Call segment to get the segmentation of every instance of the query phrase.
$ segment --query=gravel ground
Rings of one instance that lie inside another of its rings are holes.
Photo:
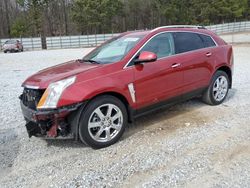
[[[0,83],[1,87],[0,96],[0,187],[126,187],[245,187],[250,187],[250,96],[250,46],[235,46],[235,70],[233,88],[224,104],[219,106],[213,107],[204,104],[196,99],[177,105],[165,110],[156,112],[141,118],[128,128],[122,140],[113,146],[99,150],[94,150],[79,143],[72,141],[55,140],[47,141],[37,138],[28,138],[19,106],[18,95],[22,93],[21,83],[28,76],[43,68],[72,59],[80,58],[89,49],[76,49],[26,52],[15,54],[0,54]]]

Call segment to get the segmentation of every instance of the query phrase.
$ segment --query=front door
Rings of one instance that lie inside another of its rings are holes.
[[[183,75],[181,71],[181,67],[178,61],[178,57],[174,56],[175,52],[174,42],[173,37],[171,33],[166,32],[155,36],[144,46],[140,52],[145,51],[149,51],[157,54],[157,61],[153,62],[136,65],[134,67],[135,80],[134,85],[136,93],[136,100],[137,108],[141,108],[146,107],[153,104],[161,102],[176,96],[180,96],[182,93]]]

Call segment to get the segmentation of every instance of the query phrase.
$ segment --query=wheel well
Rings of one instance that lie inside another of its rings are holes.
[[[222,66],[224,67],[220,67],[217,71],[221,71],[225,72],[228,76],[230,81],[230,88],[232,88],[232,73],[230,68],[226,66]]]
[[[128,120],[130,123],[133,122],[133,111],[129,104],[127,100],[122,94],[114,92],[104,92],[106,93],[102,93],[98,95],[97,95],[93,98],[91,100],[95,98],[100,96],[107,95],[113,96],[117,98],[125,105],[128,115]]]

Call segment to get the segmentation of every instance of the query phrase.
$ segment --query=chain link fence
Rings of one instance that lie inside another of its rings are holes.
[[[118,34],[99,34],[97,35],[91,35],[73,36],[67,36],[51,37],[47,37],[46,40],[47,45],[47,49],[64,48],[70,48],[89,47],[94,47],[99,45],[115,36],[120,35]]]
[[[250,31],[250,21],[245,21],[243,22],[237,22],[221,24],[206,26],[206,28],[213,31],[219,35],[226,34],[234,33],[239,32],[245,32]]]
[[[120,34],[116,34],[112,33],[114,34],[105,34],[89,35],[69,36],[48,37],[46,37],[46,41],[47,49],[53,49],[74,48],[93,47],[97,46],[110,39],[115,36],[119,35]],[[23,45],[25,50],[38,50],[42,49],[42,47],[41,38],[37,37],[35,38],[12,38],[12,40],[20,40]],[[10,40],[8,39],[0,39],[0,43],[1,47],[3,45],[5,41]]]
[[[99,45],[109,39],[120,34],[116,33],[111,34],[102,34],[90,35],[68,36],[46,37],[46,41],[47,49],[74,48],[94,47]],[[214,25],[206,26],[206,28],[211,30],[220,35],[241,32],[246,32],[250,31],[250,21],[246,21],[242,22],[237,22],[229,23]],[[38,50],[42,49],[42,47],[41,38],[37,37],[38,38],[11,38],[14,40],[19,40],[21,41],[23,45],[25,50]],[[7,39],[0,39],[0,46],[2,46]],[[233,43],[233,39],[229,38],[231,39],[227,42]],[[248,38],[247,42],[250,43],[250,39],[248,35]],[[246,41],[245,39],[243,42]]]

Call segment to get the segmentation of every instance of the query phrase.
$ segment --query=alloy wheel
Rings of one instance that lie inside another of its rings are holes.
[[[228,90],[228,82],[225,76],[219,76],[215,81],[213,87],[213,96],[215,100],[219,102],[223,100],[227,94]]]
[[[113,104],[105,104],[98,107],[94,110],[90,116],[88,123],[88,129],[89,133],[92,138],[93,139],[98,142],[106,142],[110,141],[116,137],[120,131],[122,127],[123,123],[123,115],[119,107]]]

